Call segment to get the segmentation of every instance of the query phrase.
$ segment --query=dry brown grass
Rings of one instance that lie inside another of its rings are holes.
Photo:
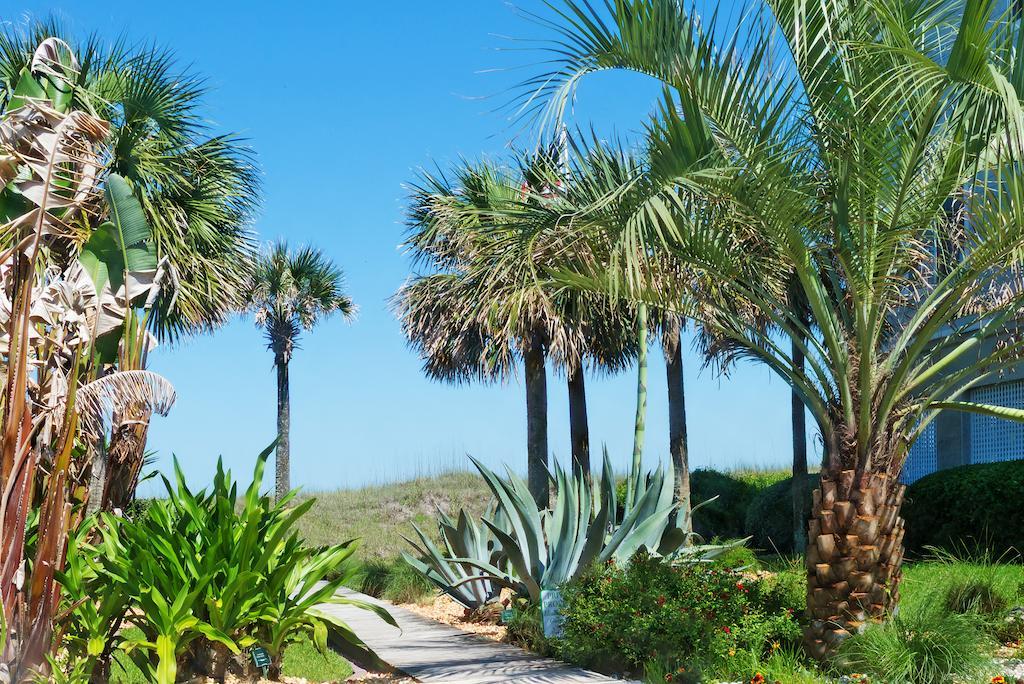
[[[307,542],[312,545],[332,544],[354,538],[362,540],[357,556],[362,559],[393,559],[409,548],[402,535],[413,536],[413,522],[430,535],[436,534],[436,512],[438,507],[454,517],[461,507],[475,515],[482,513],[490,500],[490,494],[479,474],[472,472],[451,472],[446,474],[419,478],[406,482],[311,494],[317,501],[309,513],[300,520],[299,527]]]

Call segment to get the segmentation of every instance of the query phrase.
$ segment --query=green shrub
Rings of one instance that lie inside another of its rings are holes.
[[[691,473],[691,500],[694,505],[709,502],[693,513],[693,530],[705,538],[736,539],[744,536],[744,525],[747,507],[757,491],[754,486],[730,474],[709,470],[698,469]],[[712,497],[719,497],[712,501]]]
[[[721,567],[730,570],[746,570],[751,571],[759,568],[760,564],[754,551],[745,545],[738,545],[728,549],[715,558],[714,562]]]
[[[792,477],[788,477],[769,486],[754,497],[746,511],[744,536],[751,536],[750,545],[758,549],[786,554],[794,551],[794,539],[792,501]],[[818,475],[810,475],[806,478],[808,493],[812,492],[819,484]]]
[[[730,472],[732,477],[747,484],[757,493],[779,482],[787,479],[791,477],[791,471],[784,469],[775,469],[771,470],[757,469],[741,469]]]
[[[864,631],[845,640],[840,647],[837,664],[846,670],[863,673],[887,682],[898,682],[908,684],[933,684],[938,682],[977,681],[992,668],[992,661],[989,655],[994,645],[973,615],[951,614],[934,605],[924,605],[911,610],[903,609],[887,622],[870,626]]]
[[[977,579],[966,579],[957,582],[949,587],[945,601],[945,609],[951,613],[966,614],[976,612],[980,614],[990,616],[1002,614],[1009,608],[1008,601],[991,583]]]
[[[512,617],[506,624],[506,639],[512,644],[541,655],[550,655],[552,650],[551,644],[544,634],[541,610],[539,605],[526,599],[515,599],[509,606],[512,612]]]
[[[971,465],[939,471],[918,480],[908,488],[903,513],[906,523],[906,545],[910,551],[921,552],[928,546],[957,551],[966,543],[988,550],[997,557],[1005,553],[1024,553],[1024,506],[1020,506],[1020,497],[1024,489],[1024,460]]]
[[[740,652],[711,668],[704,666],[697,662],[670,669],[667,665],[656,660],[651,662],[645,667],[644,684],[661,684],[665,682],[695,684],[712,681],[728,681],[746,683],[761,680],[754,679],[759,673],[766,684],[820,684],[829,681],[800,649],[780,647],[764,654],[747,651]]]
[[[559,655],[572,662],[610,672],[639,672],[655,658],[674,671],[694,660],[711,664],[728,659],[738,651],[764,652],[775,641],[788,642],[799,637],[799,625],[786,611],[768,615],[750,599],[755,582],[712,563],[677,565],[640,553],[626,567],[607,563],[571,583],[563,590],[563,635],[556,642]]]
[[[794,566],[777,572],[760,575],[757,581],[749,584],[750,594],[749,601],[765,614],[785,614],[798,620],[806,610],[807,575],[803,568]]]

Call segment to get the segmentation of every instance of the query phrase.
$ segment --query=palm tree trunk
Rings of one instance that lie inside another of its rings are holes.
[[[676,339],[674,343],[668,342],[665,350],[667,383],[668,387],[669,437],[670,454],[675,476],[674,501],[679,504],[677,519],[683,521],[686,532],[692,531],[692,522],[690,516],[691,500],[689,471],[685,398],[684,371],[681,339]]]
[[[89,491],[88,500],[86,506],[86,514],[91,515],[99,511],[103,502],[104,485],[108,466],[108,455],[104,438],[100,438],[91,464]]]
[[[107,455],[107,469],[101,504],[102,510],[124,509],[133,500],[144,458],[151,413],[145,407],[137,405],[129,408],[115,423]]]
[[[906,487],[884,472],[866,471],[859,477],[856,470],[823,469],[820,488],[814,491],[808,534],[806,565],[808,572],[808,610],[811,620],[805,631],[805,644],[811,654],[820,659],[832,653],[844,639],[861,629],[867,621],[885,619],[899,602],[899,586],[902,574],[904,522],[900,515]],[[871,462],[887,464],[892,461],[884,454],[877,454]],[[836,462],[853,462],[845,459]]]
[[[274,360],[277,372],[277,416],[278,438],[276,454],[275,483],[275,491],[277,500],[281,500],[290,490],[290,446],[289,442],[290,420],[290,406],[288,362],[281,354]]]
[[[591,471],[590,455],[589,434],[584,373],[582,364],[574,370],[567,373],[567,379],[569,403],[569,417],[572,455],[574,462],[579,465],[585,475],[589,476]]]
[[[793,457],[792,472],[792,504],[794,540],[794,552],[802,554],[806,551],[807,539],[805,527],[810,507],[806,484],[808,473],[805,417],[806,409],[799,395],[793,390],[791,397]],[[799,345],[793,341],[792,348],[793,365],[801,373],[804,366],[804,357]]]
[[[647,309],[645,304],[640,304],[637,311],[638,354],[637,361],[637,390],[634,435],[634,443],[631,470],[631,486],[627,488],[626,510],[632,508],[635,487],[640,478],[645,432],[645,424],[647,396]]]
[[[529,489],[539,508],[547,508],[549,504],[549,492],[547,463],[548,455],[547,400],[545,354],[542,334],[537,330],[531,336],[525,356],[525,380],[526,384],[528,483]]]

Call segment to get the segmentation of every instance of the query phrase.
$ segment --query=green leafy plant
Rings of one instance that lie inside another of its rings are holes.
[[[176,462],[174,484],[164,478],[168,498],[154,501],[132,521],[103,513],[99,543],[76,550],[77,557],[64,577],[71,595],[82,594],[89,578],[96,582],[94,589],[118,588],[129,608],[124,622],[139,631],[123,631],[117,644],[153,682],[172,684],[180,674],[179,665],[216,677],[246,667],[242,651],[259,643],[272,658],[272,670],[278,671],[286,644],[305,637],[325,652],[329,627],[357,649],[366,647],[345,622],[320,607],[324,604],[351,604],[374,612],[393,625],[394,621],[382,608],[336,595],[339,587],[352,580],[355,570],[349,560],[356,547],[352,541],[316,550],[306,547],[294,527],[313,504],[313,499],[291,507],[295,492],[276,503],[260,491],[265,464],[273,446],[258,457],[251,485],[240,498],[231,476],[219,462],[211,489],[191,493]],[[102,647],[109,653],[111,627],[95,616],[103,606],[86,593],[69,614],[83,635],[107,635],[106,642],[88,641],[85,651],[90,657]]]
[[[557,464],[551,476],[555,496],[551,509],[538,510],[527,483],[510,470],[504,479],[474,459],[474,463],[495,499],[494,509],[482,517],[483,528],[476,527],[464,514],[457,525],[442,515],[442,537],[450,547],[446,554],[418,529],[419,543],[411,542],[421,555],[420,560],[407,555],[408,562],[461,604],[474,609],[496,599],[501,587],[507,587],[531,601],[539,603],[542,589],[556,589],[586,571],[591,565],[613,561],[625,564],[639,549],[688,561],[708,560],[736,545],[689,545],[697,536],[687,531],[687,521],[681,517],[672,524],[672,514],[678,509],[672,500],[673,471],[660,468],[641,477],[627,479],[625,489],[629,503],[619,509],[617,484],[606,452],[601,478],[588,478],[578,468],[571,476]]]
[[[792,478],[788,477],[765,488],[753,496],[746,509],[744,525],[744,534],[751,537],[751,543],[755,548],[774,553],[793,553],[794,547],[792,501]],[[805,482],[807,489],[807,499],[811,499],[813,491],[818,485],[816,478],[808,477]]]
[[[985,551],[970,550],[962,547],[957,553],[929,547],[930,558],[923,562],[916,563],[909,569],[907,582],[915,588],[905,603],[910,607],[932,605],[948,613],[974,616],[989,635],[1003,643],[1017,642],[1024,634],[1024,622],[1017,607],[1024,603],[1024,568],[1020,565],[1018,556],[1004,555],[997,558]]]
[[[694,530],[707,538],[736,538],[744,536],[744,518],[749,504],[756,493],[752,485],[730,473],[698,468],[691,475],[691,496],[693,501],[705,504],[700,511],[693,514]]]

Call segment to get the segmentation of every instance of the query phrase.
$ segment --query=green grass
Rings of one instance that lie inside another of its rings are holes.
[[[419,478],[406,482],[373,486],[360,489],[315,493],[307,495],[317,499],[317,503],[299,522],[300,531],[310,545],[333,544],[356,537],[362,540],[358,556],[365,561],[373,559],[395,559],[409,547],[402,537],[413,535],[412,525],[416,524],[428,534],[436,534],[436,512],[439,508],[454,516],[461,507],[475,515],[482,513],[490,500],[490,494],[480,476],[474,472],[451,472],[446,474]]]
[[[304,640],[293,644],[285,650],[282,666],[283,674],[287,676],[304,678],[314,682],[338,682],[343,681],[349,677],[353,671],[349,663],[334,651],[330,651],[325,655],[320,653],[310,641]]]
[[[846,672],[856,671],[889,681],[910,684],[930,684],[959,681],[970,682],[981,681],[995,669],[991,658],[995,645],[976,616],[965,614],[950,614],[938,605],[931,606],[921,603],[910,608],[901,608],[900,612],[884,623],[870,626],[863,632],[848,638],[841,646],[836,664]]]
[[[282,665],[283,676],[304,678],[312,682],[326,683],[343,682],[352,674],[353,670],[349,663],[337,653],[330,651],[326,655],[320,654],[307,638],[286,647]],[[116,652],[109,684],[150,684],[148,680],[124,652]]]
[[[387,560],[378,558],[371,558],[360,565],[353,581],[348,583],[349,587],[365,594],[397,603],[416,603],[436,593],[436,587],[417,572],[402,559]]]
[[[986,587],[1009,603],[1024,600],[1024,565],[1013,563],[1004,563],[981,557],[959,559],[947,556],[932,560],[905,564],[904,577],[902,588],[902,606],[912,608],[927,602],[945,602],[956,589],[970,585]]]

